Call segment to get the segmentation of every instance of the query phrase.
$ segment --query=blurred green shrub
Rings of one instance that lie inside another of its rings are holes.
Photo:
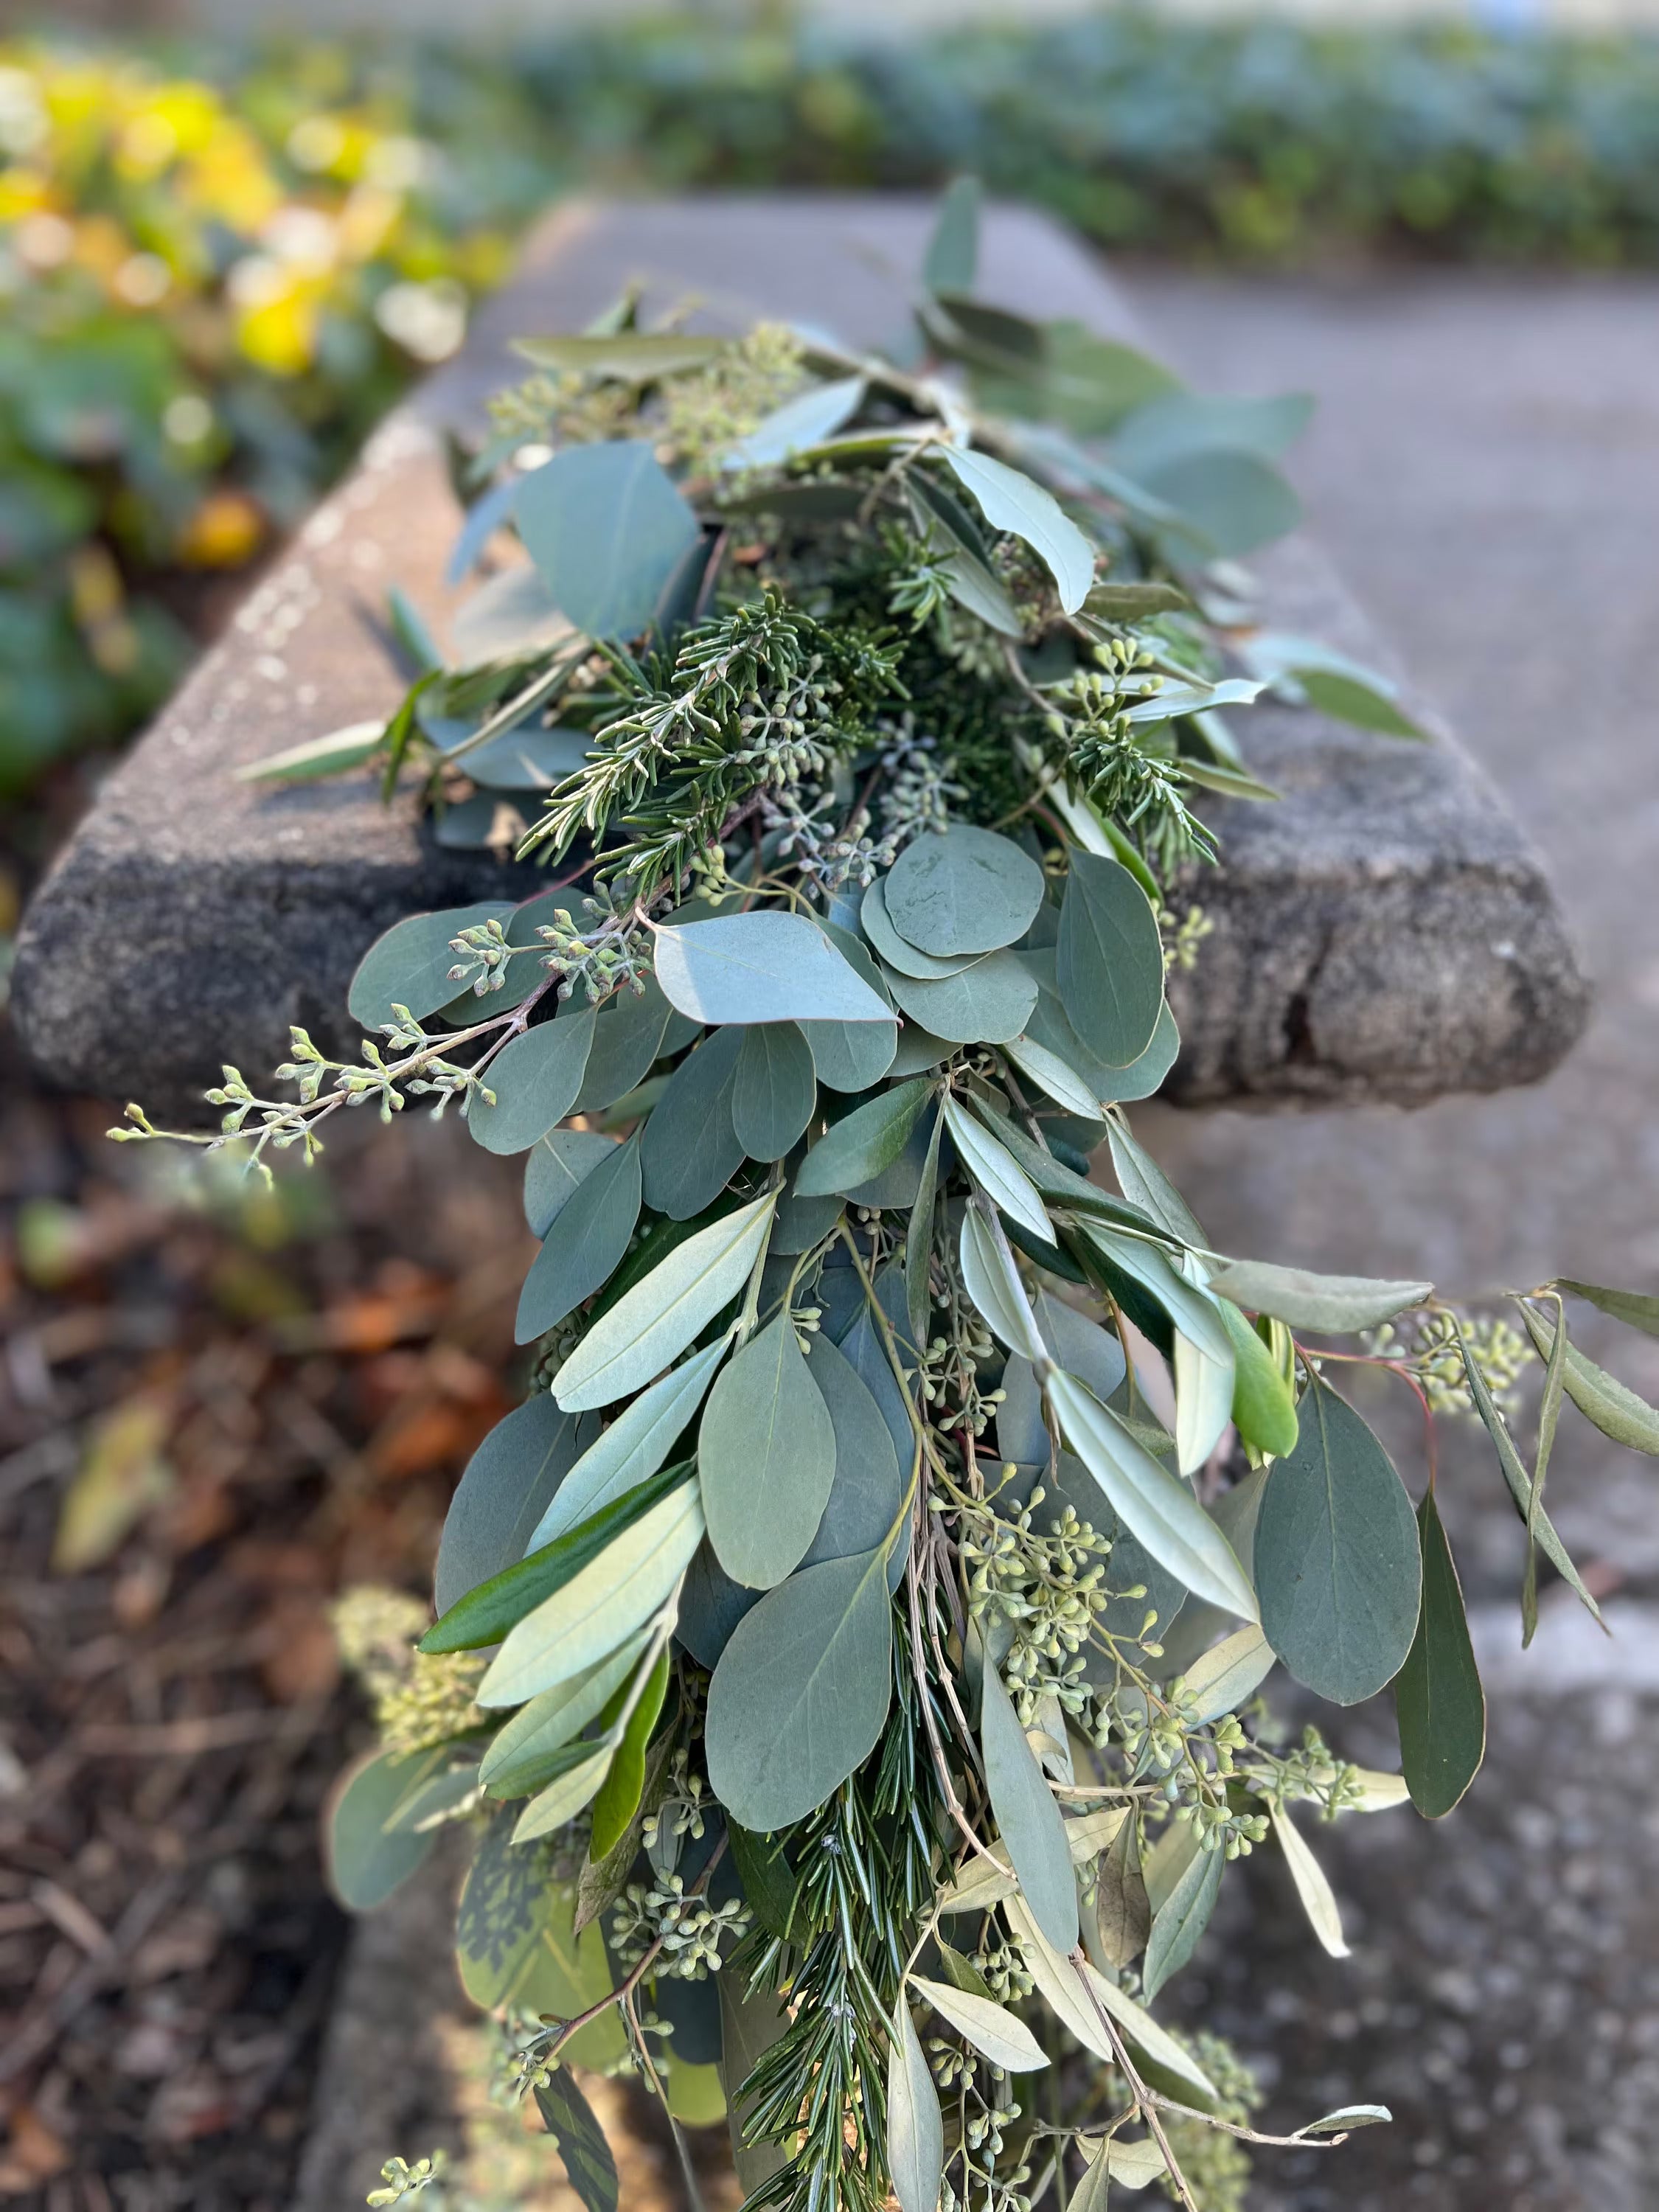
[[[20,792],[64,751],[123,735],[171,685],[218,576],[254,557],[342,465],[411,371],[459,343],[470,298],[501,272],[517,226],[556,190],[569,186],[922,186],[971,169],[993,190],[1042,202],[1108,246],[1283,265],[1399,252],[1504,262],[1650,264],[1659,259],[1659,40],[1497,36],[1452,24],[1325,30],[1273,19],[1219,25],[1112,5],[1067,23],[877,40],[794,21],[782,5],[737,27],[672,15],[497,50],[307,48],[252,59],[0,47],[0,794]]]

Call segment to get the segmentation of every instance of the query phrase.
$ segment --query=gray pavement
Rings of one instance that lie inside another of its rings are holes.
[[[1320,287],[1141,271],[1127,288],[1152,326],[1199,380],[1238,390],[1310,389],[1322,406],[1293,470],[1320,538],[1425,690],[1443,707],[1542,850],[1598,993],[1589,1031],[1567,1064],[1536,1088],[1404,1111],[1377,1108],[1271,1118],[1146,1109],[1138,1121],[1222,1247],[1344,1271],[1431,1276],[1460,1297],[1560,1272],[1647,1290],[1659,1285],[1659,284],[1626,279],[1503,280],[1459,274]],[[1273,2100],[1283,2124],[1358,2097],[1389,2102],[1398,2120],[1319,2160],[1263,2153],[1255,2204],[1278,2211],[1639,2212],[1659,2203],[1659,1940],[1650,1871],[1659,1852],[1659,1632],[1644,1596],[1659,1580],[1659,1468],[1605,1445],[1576,1419],[1564,1426],[1553,1480],[1563,1533],[1620,1599],[1611,1645],[1558,1610],[1526,1658],[1499,1599],[1514,1586],[1516,1528],[1473,1440],[1452,1438],[1447,1516],[1479,1615],[1492,1714],[1488,1764],[1467,1804],[1437,1830],[1401,1812],[1313,1833],[1349,1919],[1352,1960],[1321,1957],[1276,1867],[1253,1868],[1242,1885],[1256,1907],[1244,1948],[1218,1965],[1214,1942],[1200,1955],[1182,2003],[1225,2026],[1270,2079],[1299,2085]],[[1582,1340],[1639,1389],[1659,1391],[1659,1345],[1601,1324]],[[1394,1763],[1387,1708],[1340,1717],[1331,1734],[1356,1756]]]

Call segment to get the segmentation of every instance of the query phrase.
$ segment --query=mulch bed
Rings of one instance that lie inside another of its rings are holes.
[[[345,1923],[322,1887],[317,1819],[332,1777],[366,1732],[360,1701],[338,1679],[328,1605],[356,1580],[425,1587],[447,1498],[473,1443],[513,1401],[512,1313],[527,1247],[510,1164],[494,1183],[459,1128],[346,1127],[320,1176],[289,1167],[274,1200],[215,1177],[210,1198],[159,1149],[109,1146],[106,1107],[43,1097],[14,1071],[0,1091],[0,2194],[56,2212],[286,2208]]]

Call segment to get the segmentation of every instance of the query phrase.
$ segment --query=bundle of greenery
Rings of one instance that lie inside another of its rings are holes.
[[[333,1806],[329,1850],[342,1895],[373,1905],[457,1822],[476,1842],[457,1926],[465,1986],[497,2014],[589,2212],[615,2212],[617,2169],[571,2066],[635,2070],[678,2122],[728,2116],[750,2202],[782,2212],[1024,2212],[1041,2200],[1085,2212],[1152,2180],[1187,2207],[1237,2203],[1243,2142],[1329,2147],[1382,2108],[1350,2107],[1277,2139],[1251,2129],[1251,2083],[1215,2039],[1173,2033],[1151,2008],[1200,1939],[1227,1869],[1263,1844],[1282,1852],[1321,1942],[1344,1949],[1335,1899],[1292,1812],[1449,1811],[1480,1763],[1485,1704],[1431,1478],[1419,1506],[1335,1381],[1340,1334],[1436,1408],[1478,1413],[1537,1553],[1594,1609],[1541,1501],[1562,1397],[1614,1437],[1659,1450],[1659,1418],[1568,1344],[1564,1290],[1659,1334],[1656,1302],[1563,1283],[1518,1299],[1524,1331],[1462,1321],[1422,1284],[1318,1276],[1220,1253],[1130,1128],[1124,1106],[1155,1092],[1177,1048],[1165,969],[1202,949],[1164,913],[1164,886],[1212,848],[1194,808],[1206,792],[1261,795],[1221,715],[1267,687],[1411,737],[1388,684],[1313,643],[1255,628],[1239,556],[1294,519],[1273,456],[1301,418],[1297,403],[1205,400],[1128,347],[1010,316],[973,298],[974,199],[959,190],[940,217],[905,367],[774,326],[731,338],[640,327],[632,301],[583,337],[526,343],[536,374],[500,404],[459,560],[520,540],[463,613],[470,664],[428,661],[397,715],[270,763],[278,776],[365,762],[428,778],[446,837],[522,843],[556,871],[542,894],[401,921],[364,957],[349,1004],[376,1042],[343,1065],[295,1033],[295,1103],[261,1099],[227,1069],[218,1144],[304,1151],[341,1104],[453,1102],[482,1147],[525,1158],[524,1209],[540,1243],[518,1309],[532,1387],[467,1467],[442,1533],[433,1625],[413,1654],[353,1614],[383,1734]],[[1341,1706],[1395,1686],[1404,1774],[1357,1770],[1310,1732],[1288,1747],[1259,1698],[1273,1666]],[[1536,1455],[1523,1464],[1500,1402],[1533,1348],[1547,1367]],[[392,2162],[381,2203],[427,2185],[435,2169]]]

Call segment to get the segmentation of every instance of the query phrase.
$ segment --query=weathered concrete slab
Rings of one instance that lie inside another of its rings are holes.
[[[400,913],[489,894],[535,877],[437,848],[408,801],[383,809],[366,782],[272,794],[234,781],[234,769],[298,738],[386,710],[398,691],[368,627],[391,580],[441,611],[440,573],[456,519],[439,452],[441,426],[471,419],[507,368],[502,341],[514,331],[578,325],[635,276],[660,301],[698,292],[708,315],[729,323],[764,309],[875,341],[898,326],[930,216],[921,202],[851,198],[566,209],[538,235],[520,279],[494,301],[466,355],[383,428],[356,475],[321,509],[101,796],[33,904],[19,945],[13,1001],[21,1035],[42,1068],[64,1083],[179,1110],[229,1057],[252,1074],[282,1056],[290,1021],[340,1044],[345,983],[363,945]],[[1215,926],[1197,971],[1176,987],[1186,1046],[1167,1094],[1188,1104],[1423,1099],[1532,1081],[1559,1060],[1583,1024],[1588,994],[1537,859],[1490,787],[1449,739],[1429,749],[1370,738],[1297,713],[1250,717],[1252,757],[1287,796],[1276,808],[1218,808],[1227,862],[1197,893]],[[1132,331],[1126,301],[1064,231],[1033,214],[999,209],[987,223],[983,289],[1016,308]],[[1375,662],[1389,658],[1317,554],[1298,541],[1262,563],[1273,625],[1312,631]]]

